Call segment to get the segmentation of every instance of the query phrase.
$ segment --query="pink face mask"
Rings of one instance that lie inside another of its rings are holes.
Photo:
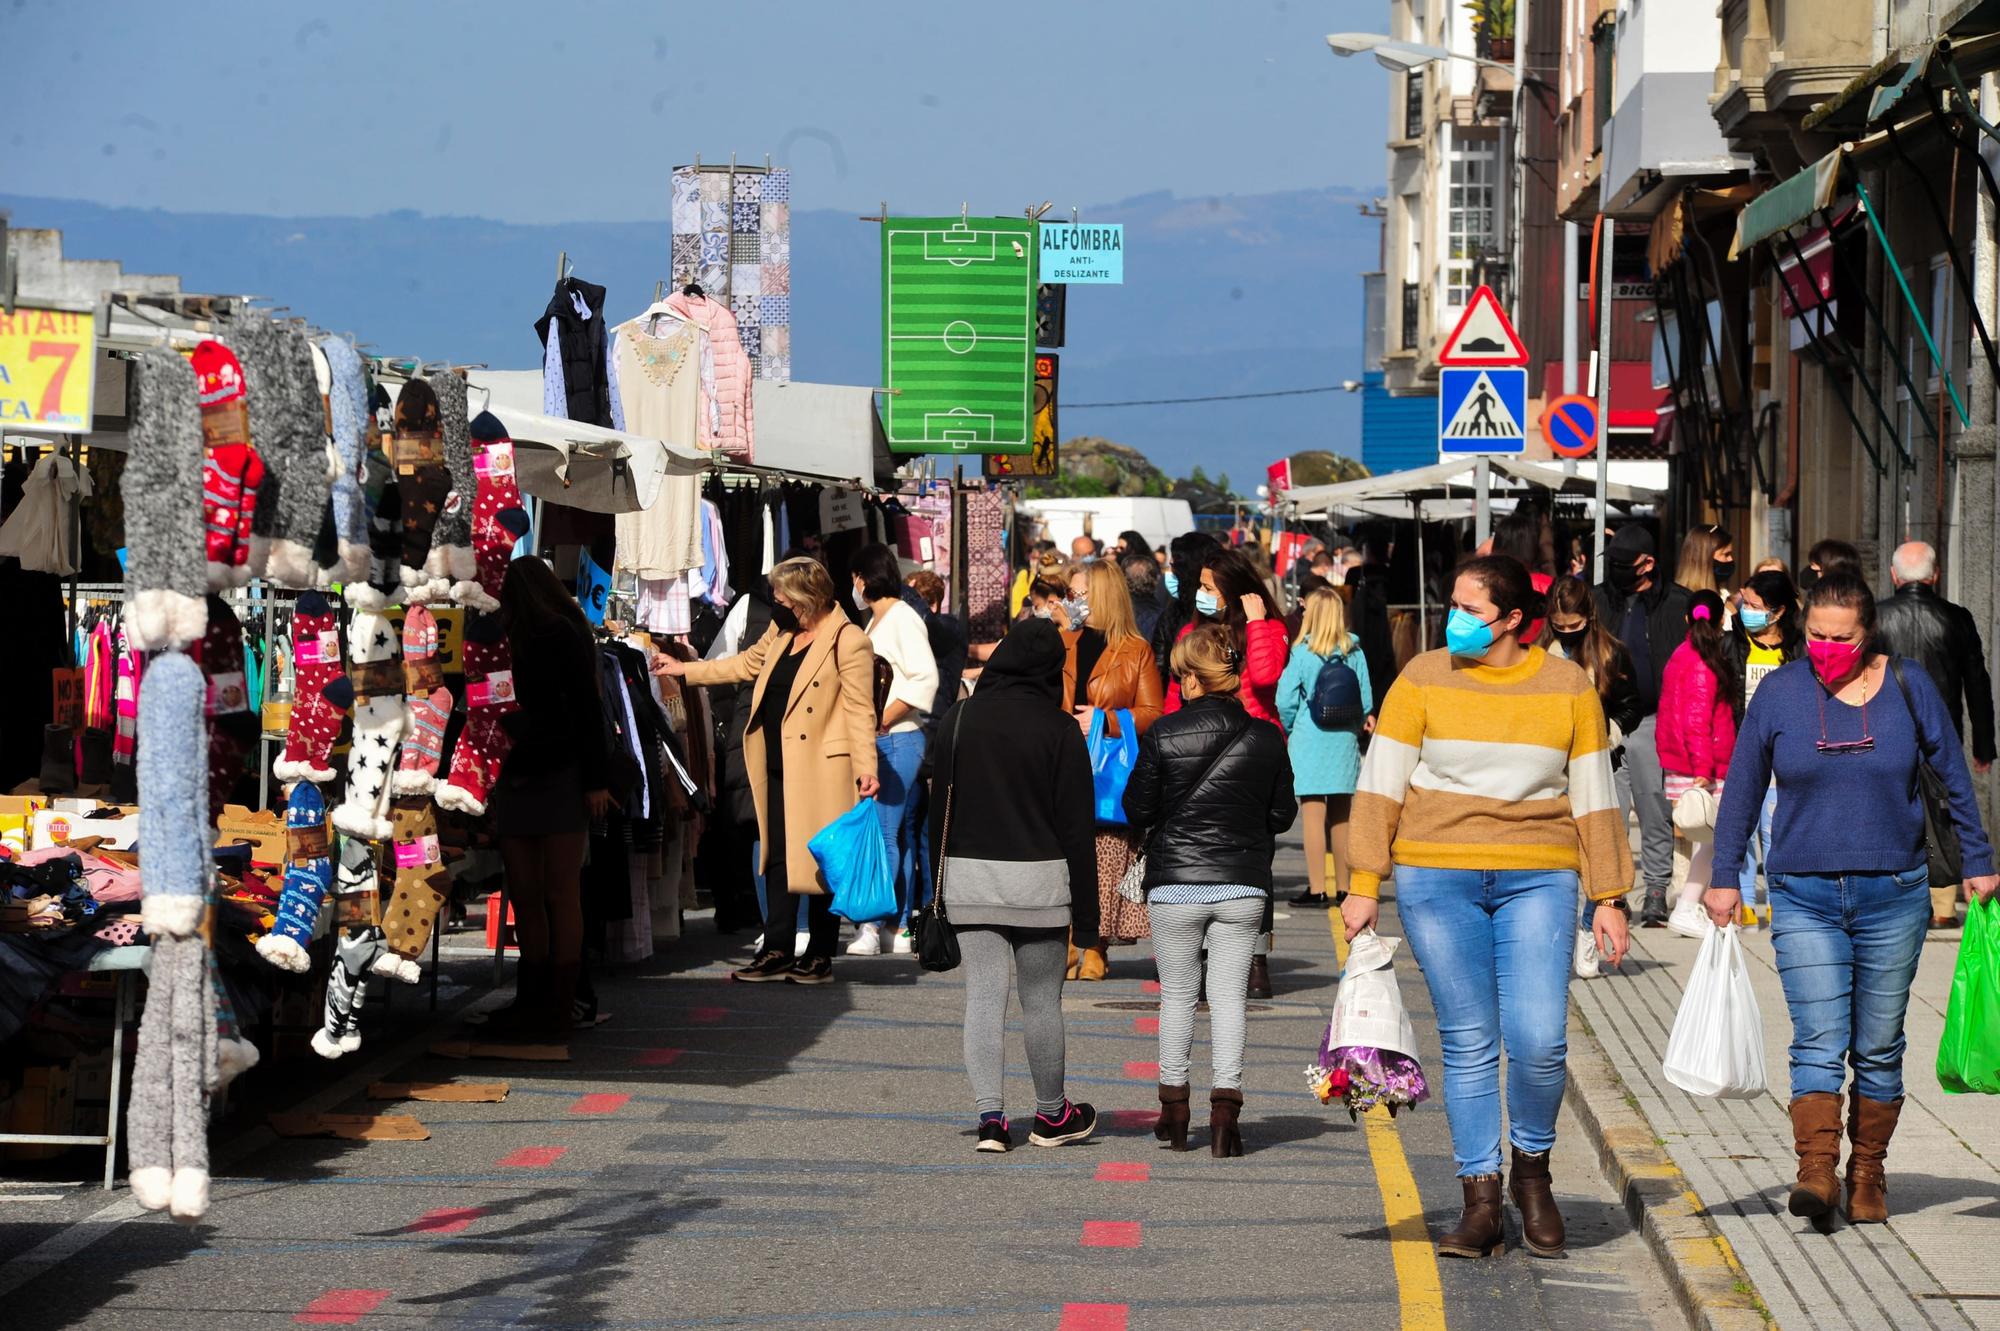
[[[1860,644],[1813,640],[1806,644],[1809,658],[1819,679],[1830,688],[1847,680],[1854,672],[1860,660],[1862,648]]]

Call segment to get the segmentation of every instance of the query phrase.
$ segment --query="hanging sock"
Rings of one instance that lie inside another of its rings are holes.
[[[187,360],[158,346],[142,352],[131,365],[132,416],[130,426],[131,453],[121,483],[125,512],[128,597],[124,622],[129,645],[135,650],[186,650],[201,639],[206,627],[205,594],[210,585],[209,546],[205,544],[205,465],[197,405],[197,379]]]
[[[332,815],[337,830],[368,840],[386,840],[394,831],[387,817],[390,777],[404,723],[403,672],[397,658],[397,636],[386,618],[377,613],[363,612],[355,614],[349,626],[349,669],[347,677],[328,686],[334,703],[350,702],[354,709],[354,732],[349,756],[347,797]]]
[[[484,814],[489,796],[512,741],[501,719],[518,708],[513,689],[510,647],[495,618],[474,612],[469,614],[462,647],[466,684],[467,722],[453,750],[449,778],[435,796],[441,808],[477,816]]]
[[[332,877],[324,800],[316,786],[301,780],[291,791],[286,814],[286,864],[284,882],[272,929],[255,944],[258,954],[279,968],[297,973],[307,972],[310,962],[308,951]]]
[[[414,984],[421,978],[420,959],[430,942],[439,914],[449,894],[451,878],[443,864],[433,805],[428,799],[418,796],[395,800],[392,817],[395,827],[394,853],[396,866],[395,890],[383,910],[386,949],[372,961],[371,973]]]
[[[414,605],[442,598],[449,589],[449,579],[433,578],[425,569],[451,481],[444,459],[440,411],[437,396],[426,380],[414,379],[404,384],[395,403],[392,460],[399,494],[401,525],[401,582],[406,603]]]
[[[502,422],[490,412],[483,412],[469,424],[477,486],[471,528],[476,576],[453,585],[452,597],[461,604],[487,613],[499,610],[498,598],[515,544],[530,531],[530,523],[514,471],[514,448]]]
[[[284,751],[273,767],[273,774],[280,782],[309,781],[325,784],[337,775],[331,765],[331,752],[347,710],[326,693],[329,685],[345,676],[334,607],[317,591],[303,593],[296,603],[292,634],[295,681],[294,699]]]
[[[433,586],[461,584],[477,576],[472,537],[473,512],[477,496],[477,478],[468,431],[467,383],[463,377],[449,370],[426,376],[438,402],[444,464],[450,487],[439,515],[425,567]]]

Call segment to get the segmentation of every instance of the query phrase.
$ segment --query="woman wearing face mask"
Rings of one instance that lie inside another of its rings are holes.
[[[824,876],[806,845],[814,835],[861,799],[878,795],[873,653],[869,638],[838,609],[830,574],[815,558],[799,557],[780,561],[770,572],[773,621],[760,640],[736,654],[713,661],[684,662],[663,654],[654,659],[654,674],[682,677],[694,685],[730,685],[755,681],[743,746],[761,844],[761,867],[773,894],[785,890],[808,898],[809,941],[805,957],[794,959],[794,932],[779,915],[767,923],[763,947],[751,963],[732,974],[737,981],[824,984],[833,980],[832,955],[839,929]]]
[[[921,805],[915,783],[926,746],[923,722],[934,705],[939,675],[924,621],[902,597],[900,566],[894,551],[882,543],[863,546],[850,561],[853,603],[868,616],[865,630],[877,658],[889,662],[893,676],[874,739],[881,788],[876,797],[886,849],[895,875],[898,915],[859,924],[857,936],[847,949],[849,955],[878,956],[884,949],[883,934],[889,934],[891,952],[907,955],[913,947],[907,924],[922,878],[917,816]]]
[[[1967,895],[1989,901],[2000,886],[1954,721],[1925,671],[1915,661],[1891,660],[1873,649],[1876,603],[1864,581],[1837,570],[1823,576],[1806,597],[1806,660],[1782,665],[1760,681],[1734,757],[1735,774],[1718,815],[1715,880],[1703,901],[1717,925],[1731,922],[1740,908],[1738,869],[1768,783],[1775,774],[1779,796],[1766,863],[1772,905],[1772,939],[1794,1033],[1790,1048],[1791,1104],[1798,1172],[1788,1209],[1824,1229],[1838,1201],[1843,1082],[1851,1066],[1845,1208],[1850,1223],[1881,1223],[1887,1216],[1883,1165],[1903,1100],[1904,1018],[1930,916],[1924,815],[1917,766],[1926,761],[1943,780],[1961,847]]]
[[[1675,581],[1691,591],[1711,591],[1727,598],[1735,575],[1735,556],[1732,535],[1716,524],[1701,524],[1692,528],[1684,537],[1680,548]]]
[[[1349,939],[1377,923],[1379,882],[1394,873],[1401,921],[1430,989],[1441,1035],[1445,1100],[1465,1208],[1458,1227],[1437,1242],[1441,1255],[1486,1256],[1502,1245],[1499,1048],[1508,1056],[1507,1108],[1513,1149],[1511,1191],[1531,1254],[1552,1258],[1565,1250],[1565,1229],[1552,1192],[1548,1161],[1566,1081],[1568,949],[1550,944],[1567,938],[1579,884],[1592,899],[1621,907],[1632,880],[1631,855],[1614,790],[1608,736],[1597,690],[1581,668],[1518,640],[1521,623],[1543,613],[1525,568],[1506,556],[1487,556],[1461,565],[1453,586],[1445,649],[1414,657],[1387,694],[1362,772],[1353,808],[1355,873],[1342,912]],[[1598,946],[1616,966],[1628,943],[1626,915],[1615,908],[1596,912]]]
[[[1796,591],[1781,562],[1766,560],[1744,586],[1734,629],[1725,642],[1733,672],[1741,681],[1742,708],[1746,710],[1761,681],[1780,666],[1805,656],[1804,633],[1798,621]],[[1766,925],[1770,917],[1768,889],[1758,881],[1759,854],[1768,859],[1777,794],[1775,781],[1768,786],[1745,856],[1739,881],[1746,890],[1756,889]],[[1758,919],[1747,894],[1739,912],[1738,923],[1744,928],[1756,927]]]
[[[1741,683],[1728,658],[1721,597],[1711,590],[1696,591],[1688,613],[1688,635],[1669,659],[1663,679],[1656,738],[1669,803],[1700,799],[1690,792],[1701,791],[1718,800],[1724,790],[1741,704]],[[1700,938],[1708,928],[1700,897],[1712,875],[1713,829],[1681,827],[1688,846],[1688,875],[1667,927],[1687,937]]]
[[[1242,659],[1241,676],[1243,706],[1250,715],[1282,727],[1277,714],[1276,691],[1289,657],[1284,623],[1272,615],[1262,578],[1247,557],[1234,548],[1216,547],[1205,557],[1193,603],[1199,622],[1219,622],[1230,630]],[[1178,681],[1169,681],[1165,711],[1172,713],[1181,705]]]
[[[1622,765],[1624,740],[1644,717],[1630,653],[1601,623],[1589,586],[1577,577],[1557,579],[1549,591],[1547,626],[1541,643],[1551,656],[1578,664],[1596,689],[1605,714],[1614,770]],[[1576,979],[1592,979],[1602,976],[1601,959],[1592,928],[1599,903],[1585,899],[1577,933],[1573,968]],[[1621,810],[1625,803],[1623,786],[1619,786]]]
[[[1186,626],[1196,618],[1194,600],[1199,589],[1201,567],[1207,556],[1218,544],[1213,537],[1199,531],[1186,533],[1173,539],[1162,572],[1162,584],[1167,600],[1162,612],[1156,620],[1149,640],[1164,693],[1169,681],[1169,659],[1171,651]]]

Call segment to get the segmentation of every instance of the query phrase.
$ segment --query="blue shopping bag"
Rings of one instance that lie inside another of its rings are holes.
[[[1119,734],[1115,738],[1107,733],[1106,712],[1102,708],[1094,710],[1088,740],[1094,785],[1095,818],[1098,823],[1123,826],[1128,823],[1123,804],[1124,793],[1138,756],[1139,742],[1131,712],[1123,709],[1117,711]]]
[[[809,840],[808,849],[819,865],[830,888],[832,913],[855,923],[875,921],[895,916],[898,911],[892,870],[874,797],[861,799],[852,809],[829,824]]]

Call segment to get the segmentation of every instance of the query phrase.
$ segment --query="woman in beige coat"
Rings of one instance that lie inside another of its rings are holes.
[[[767,883],[809,897],[809,943],[804,956],[794,959],[794,929],[786,911],[766,927],[763,948],[750,964],[732,974],[740,982],[829,983],[839,923],[831,913],[828,887],[806,845],[820,830],[877,791],[873,653],[867,635],[837,609],[833,586],[824,565],[808,557],[782,560],[769,574],[775,611],[773,623],[760,640],[736,655],[711,662],[682,662],[664,655],[655,660],[653,671],[699,685],[735,685],[755,680],[743,750],[754,801]]]

